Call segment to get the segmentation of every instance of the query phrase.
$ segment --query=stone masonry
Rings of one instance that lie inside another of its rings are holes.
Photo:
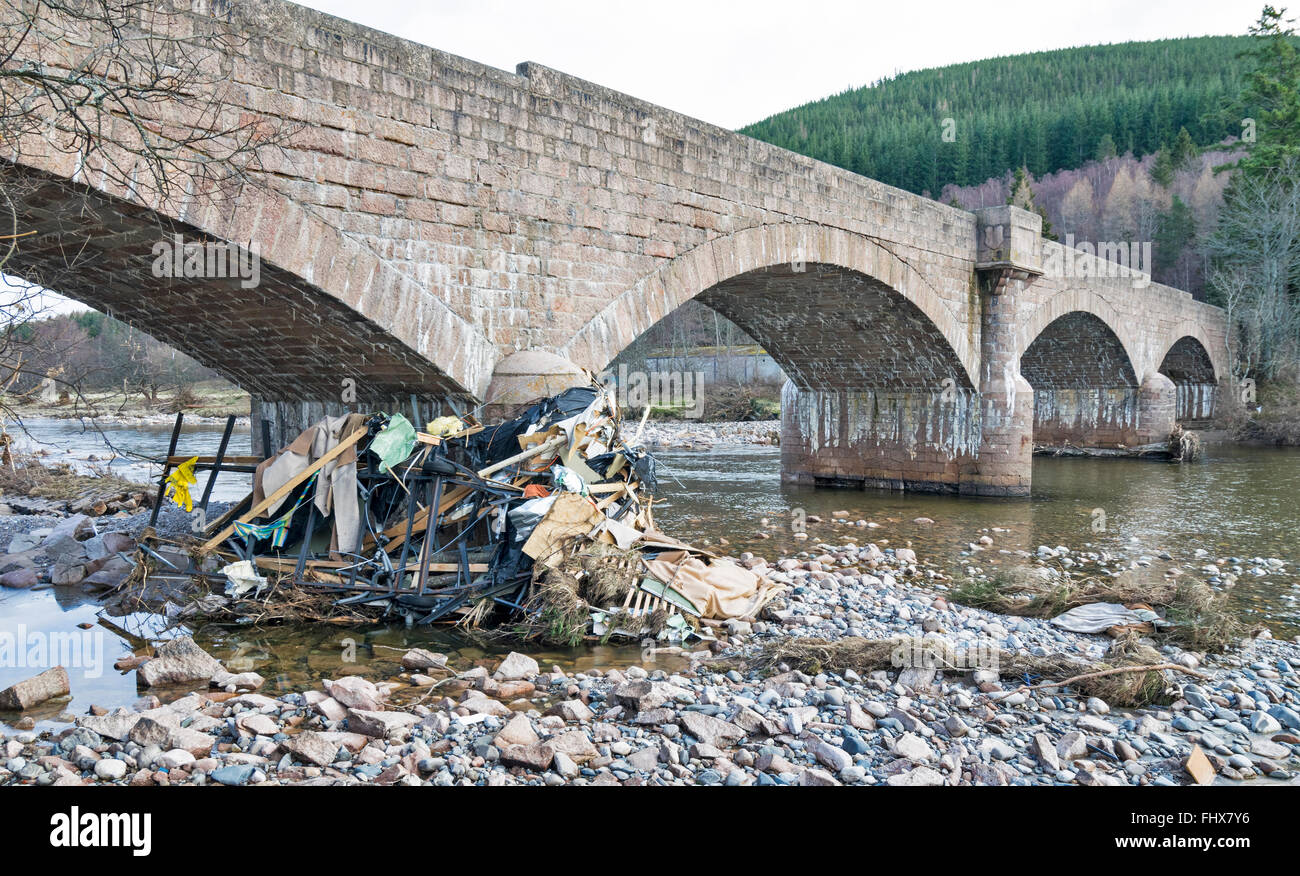
[[[508,73],[279,0],[176,0],[170,31],[180,36],[228,28],[248,38],[220,59],[221,99],[234,117],[255,119],[284,134],[286,149],[268,152],[258,183],[225,200],[196,189],[174,203],[147,203],[38,139],[23,146],[20,223],[41,233],[22,240],[9,272],[61,279],[57,288],[180,347],[256,394],[260,415],[284,420],[349,407],[345,390],[353,386],[355,402],[426,410],[493,402],[505,384],[528,386],[515,355],[534,353],[599,372],[630,342],[685,301],[698,297],[745,328],[787,371],[783,468],[790,479],[1014,495],[1028,492],[1032,443],[1134,444],[1172,425],[1172,415],[1204,420],[1227,357],[1223,312],[1140,276],[1112,276],[1100,260],[1042,241],[1035,216],[1006,206],[971,214],[704,123],[530,62]],[[149,249],[163,234],[251,244],[262,257],[262,282],[249,290],[230,280],[169,280],[151,274]]]

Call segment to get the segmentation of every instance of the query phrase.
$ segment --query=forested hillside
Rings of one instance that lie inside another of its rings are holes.
[[[1019,166],[1038,176],[1131,152],[1138,158],[1175,145],[1183,128],[1195,146],[1205,146],[1243,135],[1242,120],[1250,110],[1238,102],[1243,72],[1250,64],[1238,54],[1251,47],[1251,37],[1191,38],[1085,47],[1005,57],[910,72],[783,112],[743,129],[743,133],[914,192],[938,197],[944,185],[975,186]]]

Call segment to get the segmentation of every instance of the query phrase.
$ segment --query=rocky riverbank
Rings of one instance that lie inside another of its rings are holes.
[[[123,509],[108,516],[95,518],[81,513],[0,514],[0,541],[5,547],[0,556],[0,588],[21,589],[39,589],[54,586],[76,586],[93,593],[115,588],[131,571],[131,565],[121,554],[129,555],[136,550],[136,539],[148,525],[152,512],[148,507],[134,511]],[[193,518],[168,501],[159,511],[155,532],[164,536],[190,534]],[[225,512],[228,503],[212,502],[208,513],[214,518]]]
[[[756,623],[729,622],[721,643],[685,656],[687,667],[672,672],[655,665],[662,652],[646,652],[642,666],[576,673],[543,669],[524,653],[463,667],[427,651],[409,651],[389,683],[339,677],[320,688],[266,696],[255,673],[233,674],[189,643],[162,647],[154,659],[129,658],[118,665],[179,699],[146,696],[133,709],[95,710],[55,733],[20,733],[0,740],[0,784],[451,784],[1158,785],[1222,782],[1290,782],[1300,766],[1300,646],[1261,635],[1214,657],[1163,644],[1160,656],[1188,672],[1167,671],[1161,703],[1130,710],[1034,679],[1000,672],[988,655],[1079,657],[1081,673],[1108,655],[1116,639],[1064,631],[1043,619],[1001,615],[948,601],[949,576],[903,549],[818,544],[769,570],[792,589]],[[785,642],[807,638],[834,641],[904,637],[935,643],[965,657],[955,669],[909,664],[857,670],[774,664],[763,658]],[[1039,577],[1119,574],[1132,567],[1118,558],[1046,547],[1021,559]],[[1235,568],[1268,568],[1268,559],[1207,558],[1191,573],[1152,557],[1151,572],[1222,581]],[[743,555],[746,566],[766,566],[764,559]]]
[[[666,421],[647,422],[642,435],[645,444],[652,449],[707,449],[715,444],[765,445],[780,445],[780,421],[702,422],[690,420]]]
[[[150,424],[169,425],[174,421],[176,410],[185,410],[187,422],[224,423],[226,416],[234,414],[246,424],[250,410],[250,396],[236,387],[223,381],[213,379],[184,387],[184,396],[178,396],[176,388],[169,388],[159,397],[152,400],[142,393],[134,392],[124,395],[120,390],[85,390],[71,396],[42,398],[38,392],[22,395],[0,394],[0,400],[11,417],[27,420],[35,418],[92,420],[102,425],[117,424]]]

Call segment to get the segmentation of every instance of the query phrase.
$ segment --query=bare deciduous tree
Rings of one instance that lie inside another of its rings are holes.
[[[1300,370],[1300,274],[1300,188],[1295,182],[1300,171],[1300,160],[1289,158],[1275,169],[1239,177],[1227,202],[1219,214],[1217,229],[1207,242],[1207,252],[1214,264],[1210,280],[1230,313],[1230,324],[1242,336],[1234,342],[1246,356],[1246,365],[1266,380]]]
[[[196,16],[179,0],[0,0],[0,281],[0,385],[10,385],[33,358],[25,348],[25,325],[48,314],[40,307],[43,289],[60,289],[60,278],[80,269],[76,245],[67,248],[63,263],[35,276],[29,268],[18,283],[3,272],[29,230],[22,227],[20,205],[35,185],[25,167],[73,166],[73,178],[104,191],[130,198],[161,213],[193,198],[231,202],[246,185],[257,185],[265,151],[280,148],[288,132],[267,117],[244,111],[231,99],[230,58],[238,56],[250,35],[231,32],[217,17]],[[80,390],[66,374],[59,378],[77,396]],[[81,209],[94,212],[96,205],[86,198]]]

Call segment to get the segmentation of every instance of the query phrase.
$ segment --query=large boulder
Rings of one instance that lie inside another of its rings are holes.
[[[495,738],[494,743],[500,750],[512,745],[528,746],[538,742],[539,738],[529,718],[523,714],[517,714],[509,720]]]
[[[138,668],[138,677],[148,686],[154,686],[199,681],[208,681],[217,673],[225,671],[220,662],[204,651],[187,635],[164,643],[156,648],[156,656]]]
[[[499,681],[530,679],[540,674],[540,668],[536,660],[526,655],[516,652],[511,652],[498,667],[493,677]]]
[[[40,545],[40,550],[55,562],[70,562],[85,561],[87,552],[81,542],[94,536],[94,530],[91,518],[83,514],[74,514],[60,521]]]
[[[425,649],[415,648],[404,653],[401,664],[404,669],[414,671],[423,671],[433,669],[445,670],[447,666],[447,655],[429,651]]]
[[[28,589],[35,586],[39,583],[39,577],[33,568],[18,566],[0,574],[0,587],[15,589]]]
[[[30,709],[52,698],[67,695],[70,691],[69,677],[64,667],[57,666],[33,677],[17,683],[0,692],[0,709],[19,711]]]
[[[335,760],[341,747],[338,741],[316,731],[306,731],[281,741],[280,748],[294,755],[297,760],[320,766],[327,766]]]
[[[348,714],[348,729],[354,732],[377,738],[386,738],[410,727],[420,721],[418,717],[410,713],[391,711],[371,711],[351,709]]]
[[[558,753],[562,753],[571,759],[575,764],[582,764],[599,756],[599,752],[589,737],[587,733],[581,730],[573,730],[555,736],[545,740],[543,744],[548,746]]]
[[[685,730],[700,741],[721,749],[729,747],[747,735],[743,729],[731,723],[699,712],[688,711],[681,714],[681,723]]]
[[[347,708],[368,711],[381,711],[386,695],[374,683],[358,676],[349,676],[334,680],[324,680],[323,686],[329,695]]]

